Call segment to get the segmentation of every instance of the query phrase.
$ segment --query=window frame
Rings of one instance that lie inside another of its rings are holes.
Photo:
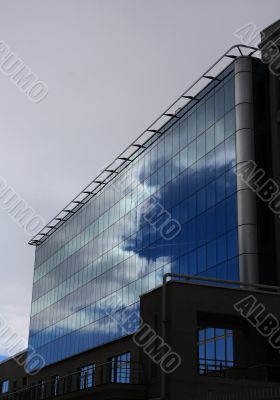
[[[131,352],[124,352],[126,353],[121,353],[111,357],[110,361],[111,371],[110,370],[111,383],[123,384],[127,384],[131,383]],[[125,360],[123,359],[126,358]]]
[[[52,396],[54,396],[55,397],[59,395],[60,381],[60,376],[58,375],[54,375],[53,377],[52,375],[51,382],[51,392]]]
[[[10,385],[10,380],[8,379],[6,379],[2,381],[1,384],[1,394],[4,394],[9,393]]]
[[[94,363],[86,365],[85,365],[79,368],[79,390],[85,390],[93,388],[95,385],[95,384],[96,364]]]
[[[234,331],[233,329],[222,327],[202,326],[197,328],[197,348],[198,372],[201,376],[210,373],[208,372],[221,371],[230,368],[234,367]],[[217,352],[218,354],[217,346],[220,342],[220,340],[224,340],[223,347],[224,355],[223,359],[219,357],[217,359]],[[213,345],[213,359],[207,358],[207,345]],[[214,333],[208,338],[207,335],[212,329]],[[228,351],[228,344],[232,345],[231,346],[231,352]],[[204,333],[203,334],[203,339],[200,338],[200,332]],[[203,350],[203,357],[201,357],[201,345]],[[223,334],[219,334],[216,332],[223,330]]]

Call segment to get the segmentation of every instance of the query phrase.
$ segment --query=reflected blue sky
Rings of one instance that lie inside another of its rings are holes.
[[[233,331],[229,329],[219,328],[213,328],[210,327],[206,328],[202,328],[198,329],[198,344],[199,370],[201,374],[207,373],[210,370],[221,370],[234,365],[234,356],[233,335]]]
[[[164,273],[171,272],[238,280],[238,259],[236,193],[236,177],[232,170],[235,164],[235,126],[234,91],[231,66],[220,78],[225,78],[215,88],[212,83],[201,95],[201,101],[188,110],[182,110],[182,119],[175,125],[166,127],[166,133],[133,162],[107,187],[36,250],[36,257],[29,343],[51,363],[125,335],[126,330],[123,326],[127,320],[127,315],[132,312],[139,313],[139,295],[161,285]],[[144,217],[145,209],[154,198],[181,224],[181,231],[176,237],[167,241]],[[129,329],[137,329],[137,320],[134,326]],[[116,299],[120,299],[116,307]]]
[[[1,355],[0,356],[0,362],[1,362],[7,359],[7,356]]]

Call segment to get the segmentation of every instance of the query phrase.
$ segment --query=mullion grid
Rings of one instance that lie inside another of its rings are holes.
[[[230,359],[230,354],[228,354],[228,348],[227,344],[231,341],[231,346],[232,344],[233,334],[231,330],[220,328],[213,328],[214,334],[210,338],[206,338],[206,332],[207,328],[197,330],[199,336],[199,332],[203,332],[203,338],[204,339],[200,340],[198,335],[198,345],[199,367],[199,374],[207,373],[209,369],[210,370],[221,370],[227,367],[232,367],[234,364],[233,359]],[[217,350],[217,340],[223,340],[223,353],[224,355],[223,359],[218,359],[217,356],[218,351]],[[208,353],[207,344],[210,344],[213,343],[213,347],[214,359],[208,359],[207,355]],[[224,332],[223,335],[217,335],[217,330],[223,329]],[[204,357],[201,357],[200,350],[201,345],[203,349],[203,353]]]

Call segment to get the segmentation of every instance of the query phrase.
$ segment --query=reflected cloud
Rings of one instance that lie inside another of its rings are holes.
[[[139,296],[162,284],[163,273],[185,271],[189,265],[189,270],[196,274],[206,272],[209,254],[216,254],[215,232],[216,226],[226,221],[227,203],[221,211],[221,221],[217,220],[215,214],[217,205],[231,196],[236,191],[236,177],[232,170],[235,163],[235,142],[232,136],[214,147],[206,153],[204,139],[204,152],[196,162],[196,154],[201,150],[194,141],[177,153],[171,155],[175,145],[179,147],[179,128],[177,128],[178,143],[171,140],[169,135],[133,164],[131,168],[119,176],[115,184],[106,188],[106,195],[88,205],[88,221],[82,211],[79,216],[74,216],[67,228],[70,232],[68,237],[69,243],[65,246],[65,238],[52,238],[53,253],[64,246],[58,258],[53,255],[51,261],[40,259],[50,270],[34,284],[33,299],[33,315],[31,319],[30,336],[30,344],[47,355],[50,362],[58,360],[67,355],[86,350],[122,336],[123,332],[121,326],[128,314],[134,310],[139,311]],[[181,225],[181,233],[170,241],[166,241],[145,218],[145,210],[151,202],[151,198],[155,198]],[[100,216],[92,224],[93,216],[96,212]],[[219,227],[222,233],[226,232],[225,226]],[[211,266],[218,262],[211,260]],[[226,238],[222,241],[227,246]],[[79,233],[79,239],[74,238]]]

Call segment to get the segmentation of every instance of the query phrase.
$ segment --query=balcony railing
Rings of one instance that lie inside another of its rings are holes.
[[[222,360],[204,359],[200,359],[198,365],[198,372],[200,376],[216,377],[223,378],[236,379],[255,380],[259,381],[280,382],[280,365],[262,364],[254,365],[256,364],[238,364],[231,361]]]
[[[103,385],[121,385],[125,388],[125,385],[143,385],[143,369],[141,363],[122,361],[116,368],[112,369],[112,363],[107,363],[99,365],[93,366],[90,373],[85,374],[77,371],[61,377],[56,376],[50,380],[37,383],[20,390],[0,396],[0,400],[38,400],[53,399],[60,396],[63,398],[70,393],[92,391]]]

